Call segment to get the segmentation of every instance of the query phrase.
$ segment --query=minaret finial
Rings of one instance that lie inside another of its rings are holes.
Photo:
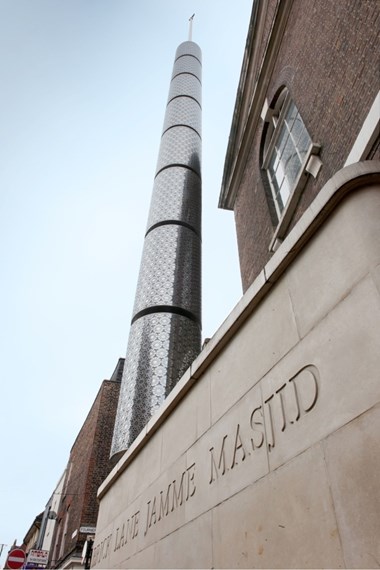
[[[189,35],[188,40],[191,41],[192,41],[192,27],[193,21],[195,14],[195,12],[189,19]]]

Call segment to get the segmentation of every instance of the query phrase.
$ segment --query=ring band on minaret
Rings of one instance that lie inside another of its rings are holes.
[[[181,43],[176,52],[161,139],[136,293],[112,446],[111,456],[128,448],[199,353],[201,348],[201,68],[201,51],[198,45],[191,41]]]

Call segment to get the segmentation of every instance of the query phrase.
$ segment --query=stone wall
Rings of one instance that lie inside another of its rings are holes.
[[[380,426],[379,334],[380,310],[380,198],[379,164],[368,162],[346,168],[330,180],[206,347],[98,491],[100,505],[92,568],[356,568],[373,567],[379,564],[380,500],[378,437]]]

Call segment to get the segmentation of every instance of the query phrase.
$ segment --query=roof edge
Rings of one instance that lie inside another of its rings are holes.
[[[278,4],[262,61],[255,61],[256,50],[258,49],[260,40],[260,31],[262,23],[261,17],[265,17],[265,6],[263,0],[255,0],[253,7],[240,79],[226,155],[218,207],[227,210],[233,210],[236,197],[246,161],[250,148],[249,144],[253,137],[257,127],[272,73],[291,9],[293,4],[293,0],[280,0]],[[249,97],[248,107],[246,117],[242,117],[243,101]],[[241,120],[245,121],[238,137],[238,127]]]

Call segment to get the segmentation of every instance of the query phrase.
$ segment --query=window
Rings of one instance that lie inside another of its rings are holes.
[[[295,104],[291,99],[287,89],[283,88],[272,109],[266,104],[261,115],[267,124],[264,133],[264,141],[262,166],[267,177],[276,211],[279,224],[276,231],[274,240],[271,244],[271,250],[275,241],[281,241],[287,228],[309,173],[317,175],[322,164],[319,159],[310,162],[311,156],[317,154],[320,146],[314,144]]]

